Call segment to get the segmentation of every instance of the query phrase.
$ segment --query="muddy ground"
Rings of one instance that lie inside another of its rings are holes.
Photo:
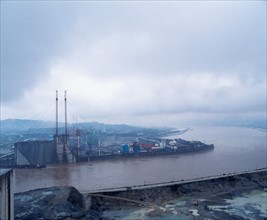
[[[99,194],[82,194],[72,187],[54,187],[34,190],[22,193],[15,194],[14,198],[15,208],[15,219],[110,219],[267,219],[267,212],[265,207],[267,207],[267,170],[257,172],[220,178],[210,180],[148,189],[130,190],[118,192],[107,192]],[[238,201],[236,204],[232,201]]]

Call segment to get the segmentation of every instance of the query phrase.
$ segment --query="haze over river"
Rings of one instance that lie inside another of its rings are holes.
[[[192,153],[173,155],[144,158],[136,158],[120,160],[101,161],[84,163],[77,163],[50,165],[43,169],[15,169],[15,192],[21,192],[33,189],[54,186],[73,186],[82,192],[107,188],[131,186],[172,181],[176,181],[223,174],[253,170],[267,167],[266,132],[251,128],[233,127],[214,127],[193,127],[188,131],[181,135],[171,136],[167,138],[181,138],[187,140],[198,140],[210,144],[214,144],[215,148],[211,151]]]

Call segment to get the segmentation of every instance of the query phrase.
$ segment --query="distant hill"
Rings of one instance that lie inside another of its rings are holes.
[[[32,120],[22,119],[7,119],[5,120],[1,120],[0,123],[0,127],[1,133],[3,133],[10,132],[8,133],[29,132],[37,131],[41,132],[54,131],[55,129],[55,122],[51,121]],[[84,122],[82,123],[68,124],[68,128],[78,128],[85,129],[100,130],[103,132],[123,132],[123,131],[127,132],[139,129],[142,129],[138,127],[123,124],[117,125],[113,125],[96,122]],[[62,128],[64,127],[64,123],[60,122],[59,123],[59,130],[63,130]]]
[[[124,124],[107,124],[96,122],[83,122],[85,123],[73,124],[70,126],[76,127],[80,127],[88,129],[99,130],[100,130],[103,132],[113,131],[114,132],[120,132],[124,131],[126,132],[143,129],[143,128],[135,126],[132,126]]]
[[[47,121],[34,120],[18,119],[5,119],[7,120],[2,120],[0,121],[0,125],[1,133],[10,132],[14,132],[27,131],[31,129],[50,128],[55,127],[55,122]]]
[[[7,119],[0,121],[0,134],[20,134],[21,132],[25,133],[50,133],[55,134],[55,122],[53,121],[30,120],[24,119]],[[135,126],[132,126],[124,124],[106,124],[93,121],[94,122],[84,122],[80,123],[68,124],[68,129],[74,129],[79,128],[85,130],[95,130],[99,131],[103,133],[119,133],[140,132],[138,133],[147,132],[157,130],[163,130],[161,131],[172,129],[170,128],[147,128]],[[212,123],[212,125],[221,126],[236,126],[247,127],[258,128],[266,130],[266,120],[248,120],[245,122],[224,121],[220,122]],[[59,122],[59,132],[62,133],[64,132],[64,123]]]

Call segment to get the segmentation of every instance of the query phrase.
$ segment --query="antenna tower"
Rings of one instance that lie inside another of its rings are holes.
[[[64,93],[65,95],[65,100],[64,98],[65,104],[65,135],[69,134],[68,133],[67,130],[67,92],[66,89]]]
[[[56,90],[56,138],[58,135],[58,90]]]

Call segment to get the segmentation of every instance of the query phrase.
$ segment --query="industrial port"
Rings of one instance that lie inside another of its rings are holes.
[[[93,150],[89,150],[84,154],[80,154],[79,161],[93,160],[116,159],[130,158],[152,156],[156,156],[172,154],[179,154],[184,153],[202,151],[215,149],[213,144],[205,144],[199,141],[188,141],[181,139],[153,139],[137,138],[137,141],[129,144],[124,144],[120,147],[119,145],[115,151],[111,152],[109,151],[104,153],[97,149]]]
[[[11,132],[9,131],[1,133],[1,139],[2,143],[9,139],[8,147],[9,151],[1,155],[1,167],[32,168],[40,168],[44,167],[48,164],[61,163],[71,163],[98,160],[117,159],[151,156],[159,156],[169,154],[177,154],[210,150],[214,149],[214,145],[210,143],[208,144],[198,141],[191,141],[183,140],[179,138],[175,139],[166,138],[174,134],[178,135],[188,131],[189,128],[184,129],[164,128],[146,128],[124,125],[108,125],[94,122],[90,123],[76,123],[70,124],[67,119],[67,97],[66,90],[64,99],[65,107],[65,123],[59,123],[58,118],[58,92],[56,91],[55,107],[56,107],[55,127],[38,129],[31,128],[24,131]]]
[[[28,219],[32,217],[53,218],[59,219],[76,217],[80,219],[112,219],[116,216],[120,218],[139,212],[148,219],[156,217],[164,219],[184,217],[189,219],[202,218],[217,219],[242,218],[243,213],[239,213],[239,207],[233,211],[237,213],[227,212],[230,206],[229,199],[234,200],[248,193],[254,199],[253,194],[256,189],[259,196],[266,195],[266,169],[259,169],[251,173],[245,172],[238,174],[222,174],[218,176],[212,176],[190,179],[182,179],[178,181],[169,181],[151,184],[144,181],[144,185],[133,185],[122,187],[103,189],[81,194],[75,187],[48,187],[40,188],[26,192],[15,194],[15,219]],[[14,141],[6,145],[9,153],[1,155],[1,167],[22,168],[43,168],[50,164],[56,164],[54,170],[57,170],[59,165],[70,166],[62,163],[90,162],[88,164],[101,165],[97,163],[91,163],[95,160],[119,160],[144,157],[152,157],[150,162],[163,155],[181,154],[181,157],[170,157],[176,160],[184,158],[183,154],[201,155],[196,153],[214,150],[214,144],[203,141],[180,139],[179,135],[190,132],[189,128],[182,129],[164,128],[145,128],[122,125],[109,125],[94,123],[71,124],[66,120],[61,127],[56,119],[56,127],[33,130],[20,131],[16,133],[5,132],[1,134],[1,140]],[[245,203],[247,207],[253,210],[251,216],[257,219],[265,219],[267,213],[262,210],[262,201]],[[49,165],[47,169],[30,171],[39,173],[51,169]],[[14,169],[17,171],[28,172],[28,169]],[[30,198],[26,206],[21,204],[25,204],[24,198]],[[50,202],[45,206],[40,204],[44,204],[43,199]],[[62,180],[62,176],[57,177]],[[214,210],[218,207],[222,209]]]
[[[1,156],[1,167],[31,168],[40,168],[44,167],[48,164],[81,162],[97,160],[102,160],[119,159],[140,157],[153,156],[159,156],[169,154],[180,154],[184,153],[211,150],[214,148],[214,144],[206,144],[199,141],[187,141],[179,138],[177,139],[170,139],[158,136],[166,134],[167,130],[157,129],[153,130],[149,129],[147,131],[139,129],[135,131],[122,131],[113,132],[99,131],[95,133],[80,129],[74,129],[74,131],[66,135],[64,134],[54,135],[53,140],[31,140],[15,142],[11,149],[10,153]],[[178,134],[184,131],[174,131]],[[168,130],[171,134],[172,130]]]

